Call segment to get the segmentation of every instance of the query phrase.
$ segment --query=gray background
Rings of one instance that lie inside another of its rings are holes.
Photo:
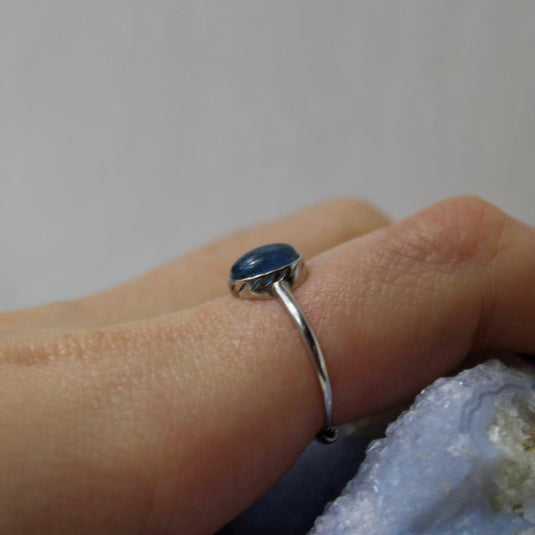
[[[138,1],[3,1],[0,9],[0,310],[78,296],[113,285],[231,230],[266,220],[323,198],[356,193],[375,202],[397,219],[441,198],[464,192],[480,195],[533,224],[535,196],[535,1],[215,1]]]

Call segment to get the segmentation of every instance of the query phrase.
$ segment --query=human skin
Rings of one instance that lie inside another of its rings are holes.
[[[409,398],[436,378],[458,367],[467,356],[493,351],[535,353],[535,229],[476,197],[458,197],[441,202],[393,225],[376,208],[355,199],[341,199],[319,205],[273,224],[237,234],[192,253],[118,288],[79,300],[0,314],[0,533],[80,534],[87,533],[213,533],[264,493],[286,472],[323,425],[322,397],[311,361],[290,317],[277,300],[253,301],[236,299],[227,294],[226,279],[230,265],[242,253],[264,243],[286,241],[304,254],[310,272],[307,281],[294,292],[316,333],[325,355],[333,388],[335,422],[339,424],[381,411]]]

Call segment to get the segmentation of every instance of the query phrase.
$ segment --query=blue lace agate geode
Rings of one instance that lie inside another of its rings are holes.
[[[324,515],[318,518],[311,533],[315,534],[388,535],[444,535],[448,534],[479,535],[535,534],[535,377],[532,371],[509,368],[498,361],[492,361],[461,373],[456,377],[438,380],[419,395],[413,406],[388,428],[386,438],[372,443],[356,477],[349,483],[340,497],[328,506]]]

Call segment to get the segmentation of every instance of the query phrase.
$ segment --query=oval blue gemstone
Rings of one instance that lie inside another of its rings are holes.
[[[236,280],[250,278],[283,268],[298,259],[300,255],[290,245],[281,243],[275,243],[262,246],[254,249],[245,254],[237,260],[231,269],[230,278]]]

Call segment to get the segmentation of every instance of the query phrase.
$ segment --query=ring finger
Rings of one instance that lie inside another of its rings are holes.
[[[315,205],[297,213],[253,229],[239,232],[180,257],[133,280],[108,290],[75,300],[49,304],[28,309],[0,314],[0,331],[11,331],[89,327],[109,325],[151,317],[195,306],[226,293],[225,278],[229,265],[242,253],[259,245],[271,242],[290,242],[308,259],[339,244],[388,224],[388,218],[370,204],[354,198],[342,198]]]

